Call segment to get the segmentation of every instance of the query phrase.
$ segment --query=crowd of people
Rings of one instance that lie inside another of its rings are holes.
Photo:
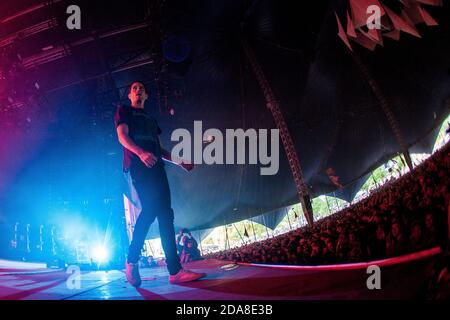
[[[450,145],[449,143],[411,172],[381,187],[370,196],[361,201],[315,223],[313,227],[304,227],[267,240],[208,255],[207,257],[231,261],[274,264],[314,265],[370,261],[407,254],[440,245],[448,245],[448,216],[450,212]]]
[[[177,250],[180,257],[181,263],[185,263],[196,260],[202,259],[201,256],[200,251],[198,248],[198,243],[192,235],[188,229],[184,228],[180,229],[179,233],[176,237]]]
[[[176,236],[176,240],[177,252],[180,258],[180,262],[183,264],[193,261],[203,259],[201,255],[200,251],[198,247],[198,243],[195,239],[190,231],[186,228],[182,228]],[[166,264],[165,258],[160,258],[156,259],[151,255],[142,255],[138,262],[140,268],[149,268],[161,266]]]

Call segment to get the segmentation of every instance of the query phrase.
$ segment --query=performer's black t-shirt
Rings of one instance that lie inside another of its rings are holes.
[[[115,125],[116,127],[123,123],[128,124],[130,138],[140,147],[146,151],[153,153],[156,157],[161,158],[161,147],[159,142],[158,135],[161,134],[161,130],[157,123],[157,121],[143,109],[134,108],[127,106],[118,106],[115,116]],[[132,165],[141,164],[141,161],[139,157],[131,151],[124,147],[123,168],[124,171],[128,171]]]

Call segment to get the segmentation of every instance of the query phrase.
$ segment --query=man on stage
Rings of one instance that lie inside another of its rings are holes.
[[[207,275],[200,273],[196,273],[182,268],[175,243],[174,220],[174,215],[171,205],[170,191],[163,160],[173,162],[170,153],[162,148],[158,136],[162,132],[155,119],[144,110],[144,105],[149,96],[143,83],[137,81],[131,85],[128,97],[131,102],[131,107],[119,106],[115,116],[115,123],[119,141],[122,145],[124,150],[123,167],[125,174],[138,194],[142,209],[136,223],[128,253],[126,268],[126,276],[129,283],[138,288],[141,284],[141,280],[138,267],[139,256],[149,229],[153,221],[158,218],[161,241],[166,256],[167,266],[170,275],[169,279],[170,283],[181,283],[196,280]],[[193,165],[177,161],[184,170],[192,171]]]

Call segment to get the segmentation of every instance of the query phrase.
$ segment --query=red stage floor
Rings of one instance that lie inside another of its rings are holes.
[[[126,283],[123,271],[106,271],[82,272],[78,288],[72,289],[66,284],[69,276],[64,270],[42,269],[41,265],[33,265],[27,268],[27,264],[20,263],[16,269],[13,263],[0,262],[0,299],[67,300],[75,299],[84,300],[110,299],[189,300],[271,300],[282,299],[286,300],[309,299],[414,299],[423,288],[426,282],[426,270],[439,252],[438,248],[425,255],[399,260],[387,260],[381,263],[381,290],[368,290],[366,283],[368,276],[366,266],[362,264],[354,266],[322,269],[310,268],[290,269],[263,267],[252,265],[238,265],[216,260],[204,260],[191,263],[185,266],[192,270],[205,272],[209,275],[204,280],[178,285],[168,284],[168,273],[164,267],[140,270],[144,279],[141,289],[135,289]]]

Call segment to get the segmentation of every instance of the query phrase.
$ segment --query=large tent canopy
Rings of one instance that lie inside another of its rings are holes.
[[[113,118],[116,102],[127,103],[127,86],[136,78],[146,84],[150,95],[146,108],[158,121],[163,131],[161,138],[166,149],[173,147],[170,136],[176,128],[185,128],[193,132],[194,120],[201,120],[204,129],[276,129],[272,115],[265,105],[264,97],[242,48],[242,39],[250,44],[279,102],[297,151],[306,184],[312,197],[333,192],[344,199],[351,201],[372,170],[399,153],[400,148],[379,102],[355,63],[348,49],[338,36],[335,12],[344,13],[349,1],[277,1],[273,0],[237,1],[87,1],[45,1],[42,7],[22,15],[16,14],[36,5],[35,0],[0,3],[0,45],[1,55],[0,100],[2,132],[0,155],[0,190],[3,216],[10,220],[28,214],[37,219],[61,210],[77,210],[88,214],[108,207],[119,208],[122,202],[121,148],[116,139]],[[372,52],[355,44],[353,48],[386,95],[407,145],[414,152],[430,152],[440,124],[449,112],[450,84],[450,21],[449,6],[428,9],[439,26],[419,26],[421,39],[402,32],[400,40],[386,40]],[[166,166],[170,182],[176,226],[197,229],[205,229],[247,219],[297,203],[299,199],[285,153],[280,141],[280,166],[277,175],[261,176],[259,165],[198,165],[189,174],[172,165]],[[71,4],[78,4],[82,14],[81,30],[67,30],[65,8]],[[19,31],[38,25],[47,20],[39,32],[17,35]],[[344,188],[338,188],[326,173],[331,167]]]

